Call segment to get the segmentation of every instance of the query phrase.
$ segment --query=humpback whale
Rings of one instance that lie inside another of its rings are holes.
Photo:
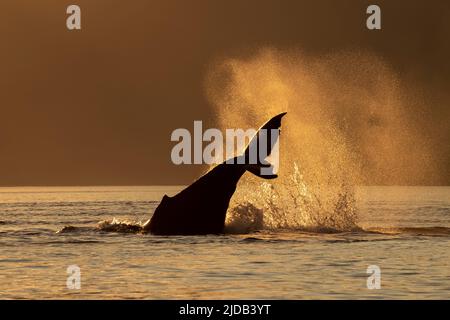
[[[172,197],[165,195],[151,218],[143,227],[143,231],[157,235],[193,235],[220,234],[224,232],[226,214],[230,200],[234,193],[239,180],[247,170],[260,178],[269,179],[277,178],[277,174],[262,174],[262,168],[272,167],[270,163],[265,160],[249,161],[251,152],[264,146],[265,157],[270,155],[278,138],[282,117],[287,113],[285,112],[274,117],[264,124],[252,138],[246,148],[243,154],[227,160],[213,168],[179,193]],[[273,132],[277,132],[276,136],[272,138]]]

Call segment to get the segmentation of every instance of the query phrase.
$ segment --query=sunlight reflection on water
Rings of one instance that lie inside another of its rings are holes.
[[[0,188],[0,298],[104,298],[108,299],[133,298],[241,299],[245,298],[302,299],[325,298],[450,298],[449,246],[450,242],[450,187],[424,187],[418,188],[380,187],[364,188],[366,197],[360,204],[361,226],[374,232],[319,233],[295,230],[263,230],[249,234],[191,237],[159,237],[150,235],[98,232],[95,228],[98,222],[114,218],[124,221],[146,221],[163,193],[175,193],[180,187],[104,187],[100,188]],[[379,291],[366,289],[367,266],[372,264],[380,266],[382,274],[382,287]],[[81,269],[81,290],[73,291],[66,288],[67,270],[68,265],[78,265]],[[64,225],[72,225],[82,228],[76,232],[56,234]]]

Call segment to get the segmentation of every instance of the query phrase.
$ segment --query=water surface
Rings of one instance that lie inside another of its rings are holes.
[[[52,298],[75,299],[117,299],[121,298],[156,299],[174,298],[197,299],[343,299],[379,298],[412,299],[450,298],[450,187],[361,187],[362,198],[359,205],[361,231],[332,233],[295,230],[262,230],[248,234],[172,237],[165,237],[134,233],[108,232],[97,228],[99,222],[115,218],[121,221],[147,221],[164,193],[175,194],[181,187],[81,187],[43,188],[0,188],[0,299],[48,299]],[[68,275],[66,271],[69,264],[81,267],[81,290],[69,290],[66,285]],[[378,265],[381,270],[381,290],[367,290],[368,265]],[[68,225],[77,227],[71,232],[55,233]]]

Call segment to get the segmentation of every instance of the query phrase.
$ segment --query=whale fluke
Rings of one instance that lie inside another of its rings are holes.
[[[265,155],[269,156],[278,140],[278,133],[275,137],[271,136],[281,127],[281,120],[286,111],[272,118],[262,126],[251,140],[243,154],[219,164],[173,197],[165,195],[156,209],[151,219],[144,225],[143,231],[158,235],[198,235],[223,233],[225,225],[226,214],[230,200],[236,189],[236,185],[243,174],[248,171],[264,179],[270,179],[277,178],[276,174],[262,174],[261,169],[272,167],[270,163],[264,160],[249,161],[253,152],[264,146]]]

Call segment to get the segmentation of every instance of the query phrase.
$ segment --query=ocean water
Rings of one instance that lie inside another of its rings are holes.
[[[260,299],[450,299],[450,187],[361,187],[357,207],[361,229],[349,232],[291,229],[263,229],[249,233],[183,237],[179,236],[165,237],[135,232],[124,223],[136,226],[149,219],[163,193],[175,194],[181,187],[74,187],[52,188],[29,187],[25,188],[0,188],[0,299],[9,299]],[[367,289],[367,267],[374,264],[380,268],[380,289]],[[67,267],[77,265],[81,270],[80,289],[67,288]]]

